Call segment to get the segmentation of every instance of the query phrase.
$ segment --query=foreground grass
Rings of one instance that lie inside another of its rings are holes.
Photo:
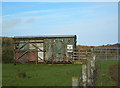
[[[0,63],[0,87],[2,87],[2,81],[1,83],[2,79],[2,63]]]
[[[35,65],[37,64],[17,64],[16,66],[12,64],[3,64],[2,67],[3,68],[2,73],[3,76],[2,77],[3,82],[2,83],[3,86],[71,86],[72,84],[72,77],[75,76],[80,77],[81,75],[81,65],[79,64],[62,65],[55,65],[41,64]],[[21,71],[26,73],[26,77],[24,78],[20,78],[16,77],[19,73]]]
[[[118,65],[118,61],[116,60],[98,60],[97,63],[97,75],[96,86],[116,86],[116,84],[112,79],[110,75],[110,73],[109,69],[111,66]],[[115,74],[118,75],[118,73]],[[112,70],[112,69],[111,68],[111,70]]]

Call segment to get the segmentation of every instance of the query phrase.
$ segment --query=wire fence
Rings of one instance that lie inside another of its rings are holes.
[[[119,59],[112,59],[112,57],[107,57],[107,60],[106,58],[104,59],[99,58],[101,57],[96,57],[96,77],[95,81],[96,79],[95,86],[117,86],[118,84],[118,71],[119,67],[118,69],[119,66],[118,65]]]
[[[105,60],[111,60],[109,59],[114,60],[120,60],[120,48],[118,47],[110,47],[112,48],[106,47],[107,48],[103,47],[105,48],[94,48],[94,53],[98,59],[99,58]]]

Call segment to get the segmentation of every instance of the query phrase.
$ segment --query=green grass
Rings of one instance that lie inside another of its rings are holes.
[[[116,60],[101,60],[97,61],[97,75],[96,86],[116,86],[115,82],[113,81],[109,73],[109,67],[110,67],[117,64],[118,66],[118,61]],[[116,73],[116,75],[117,75],[117,74]]]
[[[3,68],[2,73],[2,85],[5,86],[29,86],[27,85],[32,86],[71,86],[72,84],[72,78],[73,76],[78,77],[82,76],[81,75],[81,66],[80,64],[60,65],[55,65],[41,64],[35,65],[37,64],[18,64],[15,66],[12,64],[3,64],[2,67]],[[26,73],[27,76],[24,78],[18,78],[15,76],[19,74],[19,71],[23,72],[27,72]]]
[[[0,87],[2,87],[2,82],[1,84],[2,78],[2,64],[0,62]]]
[[[72,77],[80,77],[81,75],[81,65],[79,64],[60,65],[55,65],[41,64],[35,65],[37,64],[17,64],[16,66],[12,64],[3,64],[2,67],[2,85],[5,86],[71,86],[72,84]],[[109,74],[109,67],[119,63],[115,60],[99,60],[101,61],[97,61],[97,67],[98,71],[96,83],[96,86],[114,86],[116,85],[114,81],[111,78]],[[16,77],[19,73],[20,72],[26,72],[26,77],[24,78],[20,78]]]

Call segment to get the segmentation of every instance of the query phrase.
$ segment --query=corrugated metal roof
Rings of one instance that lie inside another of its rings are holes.
[[[41,35],[39,36],[14,36],[14,38],[58,38],[71,37],[75,37],[77,35]]]

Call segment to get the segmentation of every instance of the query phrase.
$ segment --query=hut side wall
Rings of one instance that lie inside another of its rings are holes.
[[[29,39],[31,38],[26,39],[22,38],[23,39],[16,39],[15,42],[15,60],[19,62],[25,63],[26,62],[31,62],[31,61],[36,63],[41,62],[50,63],[48,62],[52,63],[63,62],[61,63],[66,62],[72,62],[73,56],[72,58],[73,52],[73,50],[75,45],[74,41],[75,43],[75,39],[74,37],[66,38],[62,37],[64,38],[51,38],[35,39]],[[26,53],[25,54],[25,55],[22,54]]]

